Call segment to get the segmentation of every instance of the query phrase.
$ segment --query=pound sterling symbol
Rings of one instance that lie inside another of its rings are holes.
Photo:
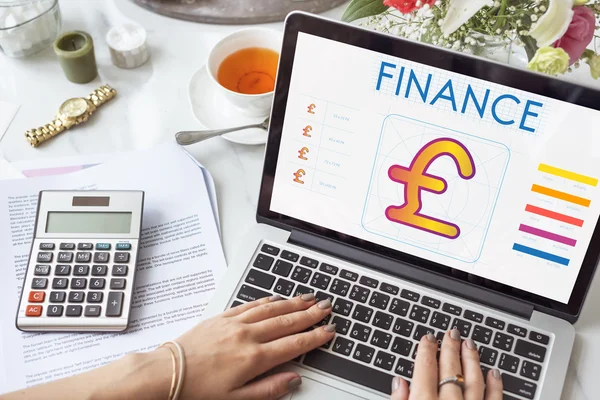
[[[307,112],[310,114],[315,114],[314,110],[316,107],[317,106],[313,103],[309,105],[308,108]]]
[[[304,176],[306,173],[303,169],[299,169],[293,174],[295,178],[293,181],[302,184],[304,184],[304,180],[303,182],[300,178]]]
[[[303,147],[298,151],[299,155],[298,158],[303,160],[307,160],[306,154],[309,153],[309,149],[307,147]]]
[[[303,130],[303,136],[310,137],[312,136],[308,133],[311,132],[313,130],[312,126],[308,125]]]
[[[391,221],[418,229],[451,239],[457,239],[460,234],[460,228],[455,224],[425,215],[420,214],[422,207],[421,189],[438,194],[443,194],[447,189],[447,182],[442,178],[425,172],[435,160],[442,156],[449,156],[454,160],[461,178],[467,180],[473,178],[476,172],[473,159],[467,148],[458,141],[448,138],[440,138],[432,141],[427,144],[416,154],[408,168],[398,165],[392,165],[388,171],[388,175],[391,180],[404,184],[404,204],[400,206],[389,206],[386,210],[385,215]]]

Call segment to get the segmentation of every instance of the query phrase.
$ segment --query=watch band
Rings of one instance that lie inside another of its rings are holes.
[[[115,97],[117,93],[115,89],[110,86],[106,84],[93,91],[87,98],[89,100],[97,107],[98,107],[109,101]]]

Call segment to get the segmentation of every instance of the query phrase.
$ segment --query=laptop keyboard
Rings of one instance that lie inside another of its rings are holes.
[[[475,310],[475,305],[453,304],[436,297],[405,288],[393,283],[393,278],[386,281],[336,266],[271,244],[262,244],[246,273],[232,306],[278,294],[285,298],[313,292],[318,301],[329,298],[334,306],[332,314],[320,322],[319,326],[336,323],[336,336],[331,342],[293,361],[387,394],[391,392],[391,381],[394,375],[399,375],[411,382],[419,339],[431,332],[438,340],[438,347],[447,329],[457,328],[464,339],[471,338],[478,344],[482,372],[486,374],[490,368],[498,368],[501,372],[504,385],[504,399],[535,399],[540,377],[544,371],[546,354],[549,349],[550,335],[528,329],[522,324],[501,320]]]

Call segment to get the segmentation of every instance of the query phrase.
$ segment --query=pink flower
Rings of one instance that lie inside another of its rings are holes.
[[[554,47],[559,47],[565,50],[568,54],[570,59],[569,61],[570,65],[576,62],[581,56],[593,38],[596,20],[592,9],[584,6],[573,7],[574,14],[570,24],[565,34],[558,40],[554,43]]]

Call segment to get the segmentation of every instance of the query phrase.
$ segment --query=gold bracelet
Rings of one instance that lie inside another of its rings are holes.
[[[173,373],[172,374],[171,385],[168,397],[168,400],[172,399],[176,386],[177,369],[176,364],[176,359],[175,354],[171,348],[170,347],[166,347],[170,353],[172,361],[172,369]]]
[[[160,347],[170,344],[174,345],[177,348],[179,357],[179,373],[177,374],[174,367],[173,371],[172,386],[171,391],[169,395],[169,400],[177,400],[181,391],[185,374],[185,357],[184,352],[182,346],[178,342],[174,341],[170,341],[163,343]],[[171,394],[173,387],[174,380],[176,375],[178,374],[177,385],[173,394]],[[173,357],[174,357],[173,351],[169,348]]]

